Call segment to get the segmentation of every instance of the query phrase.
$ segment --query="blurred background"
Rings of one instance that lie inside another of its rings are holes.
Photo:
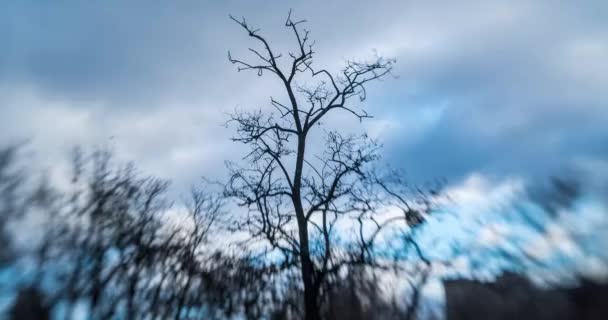
[[[276,103],[290,101],[283,82],[269,70],[239,70],[242,64],[266,56],[265,47],[248,33],[262,35],[281,58],[279,66],[285,70],[300,48],[289,21],[313,42],[314,63],[301,68],[324,68],[348,89],[349,67],[391,71],[356,88],[347,106],[357,112],[331,112],[310,131],[301,197],[314,214],[306,218],[318,318],[335,319],[606,319],[608,311],[602,303],[608,295],[608,66],[608,7],[603,0],[574,3],[546,1],[466,1],[455,3],[420,1],[246,2],[242,1],[161,3],[107,1],[103,3],[7,1],[0,11],[0,262],[0,317],[23,319],[312,319],[305,298],[301,226],[290,183],[269,179],[268,189],[250,188],[263,160],[272,155],[242,136],[267,125],[284,122]],[[330,81],[301,72],[292,83],[299,103],[307,106],[329,100],[320,96],[333,90]],[[297,138],[286,138],[278,150],[290,174],[295,168]],[[329,192],[329,179],[338,175],[337,154],[350,175],[338,184],[338,196]],[[271,199],[277,189],[290,195]]]

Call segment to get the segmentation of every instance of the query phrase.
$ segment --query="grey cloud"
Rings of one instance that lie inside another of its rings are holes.
[[[436,44],[420,55],[404,50],[401,69],[403,76],[389,90],[402,93],[392,94],[391,108],[384,110],[386,117],[401,108],[403,117],[408,117],[408,111],[418,106],[446,105],[440,120],[434,123],[425,136],[414,142],[402,143],[400,133],[389,139],[389,158],[405,167],[415,179],[427,179],[439,176],[457,179],[476,171],[494,175],[519,175],[539,177],[556,173],[571,165],[578,156],[605,159],[608,155],[602,145],[606,145],[608,134],[605,124],[608,119],[608,93],[602,89],[608,81],[606,77],[608,50],[606,23],[597,19],[597,10],[594,6],[551,8],[539,5],[519,7],[513,4],[513,17],[484,30],[466,29],[458,31],[459,25],[438,24],[439,34],[452,34],[452,38],[440,38]]]
[[[226,1],[218,2],[190,1],[161,5],[148,2],[60,3],[12,2],[0,12],[0,36],[6,49],[0,52],[0,87],[6,92],[21,91],[39,98],[29,101],[1,96],[0,123],[11,136],[40,135],[49,150],[70,140],[96,144],[112,135],[126,157],[183,183],[206,173],[219,171],[222,158],[237,156],[239,147],[227,141],[231,131],[220,127],[225,112],[237,107],[255,107],[267,102],[266,97],[277,89],[276,82],[236,71],[226,60],[227,49],[243,57],[252,43],[227,17],[229,13],[245,16],[284,50],[294,41],[281,25],[291,5],[297,17],[307,18],[320,57],[315,63],[336,69],[343,58],[365,58],[374,50],[398,58],[397,77],[371,87],[367,107],[376,117],[367,127],[381,133],[388,162],[406,169],[413,178],[421,180],[442,177],[457,179],[478,170],[493,175],[528,175],[549,173],[577,159],[606,159],[607,123],[608,26],[605,21],[606,3],[592,0],[584,5],[552,2],[506,1],[425,2],[383,1],[375,4],[368,1],[259,2]],[[79,129],[67,130],[82,113],[90,116]],[[53,130],[40,117],[53,118],[53,124],[67,129]],[[18,126],[12,122],[17,117],[30,125]]]
[[[97,4],[78,2],[62,5],[55,3],[32,3],[23,2],[10,5],[2,13],[6,26],[2,29],[8,42],[1,56],[2,82],[21,81],[33,84],[53,94],[86,100],[105,100],[115,103],[134,105],[138,102],[153,102],[163,98],[162,90],[173,93],[178,97],[190,94],[196,85],[187,85],[201,72],[217,73],[217,64],[206,61],[214,52],[211,47],[208,21],[193,13],[199,11],[169,6],[143,6],[121,2]],[[204,82],[195,84],[202,86]]]

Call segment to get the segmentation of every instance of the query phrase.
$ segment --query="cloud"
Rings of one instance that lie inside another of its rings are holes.
[[[9,144],[15,141],[27,141],[26,147],[29,151],[28,160],[34,164],[36,168],[46,170],[58,183],[70,176],[69,157],[74,147],[80,146],[89,151],[95,148],[109,148],[115,153],[119,161],[124,162],[135,161],[137,166],[143,173],[173,180],[176,185],[175,192],[179,193],[187,191],[190,185],[200,183],[202,175],[217,179],[222,178],[223,163],[226,158],[234,157],[234,153],[224,141],[230,140],[228,134],[222,126],[223,115],[210,112],[204,109],[192,109],[188,106],[176,107],[181,112],[166,112],[160,109],[146,111],[136,108],[107,112],[105,106],[90,104],[88,108],[83,108],[70,100],[51,96],[35,89],[15,88],[10,89],[0,88],[0,104],[20,107],[0,109],[0,118],[13,120],[4,124],[5,134],[0,139],[0,144]]]
[[[538,259],[545,261],[554,256],[562,254],[572,259],[581,258],[582,253],[578,246],[568,234],[566,230],[561,226],[557,224],[550,224],[547,228],[547,233],[539,235],[530,240],[528,245],[523,249],[529,254]]]
[[[452,261],[457,257],[467,261],[471,274],[499,272],[502,268],[523,267],[529,275],[540,281],[560,281],[578,274],[605,280],[607,255],[605,254],[608,244],[606,236],[608,221],[606,201],[601,195],[593,192],[581,192],[571,201],[558,206],[547,207],[528,192],[537,188],[538,181],[523,178],[491,179],[481,174],[477,173],[468,177],[461,183],[450,185],[445,189],[452,198],[443,204],[442,212],[438,212],[429,222],[420,240],[427,255],[435,257],[441,261]],[[444,273],[465,272],[447,268]],[[561,196],[555,193],[553,197]]]
[[[513,233],[512,222],[506,221],[504,212],[520,199],[525,189],[525,182],[522,178],[492,179],[478,173],[474,173],[461,182],[448,185],[445,190],[448,199],[440,201],[438,210],[428,219],[427,223],[419,233],[419,242],[429,258],[452,265],[450,261],[456,258],[467,260],[466,266],[455,266],[441,272],[451,274],[460,272],[470,274],[476,260],[483,256],[487,264],[483,272],[490,272],[495,269],[501,261],[488,259],[488,252],[511,241]]]
[[[516,174],[541,176],[553,173],[572,163],[576,157],[606,158],[606,153],[600,146],[606,143],[607,132],[603,124],[608,116],[605,106],[608,96],[601,88],[606,81],[607,56],[605,36],[606,24],[593,17],[595,8],[591,5],[580,8],[547,8],[547,3],[526,3],[516,2],[481,5],[476,11],[467,13],[465,8],[449,8],[442,10],[421,10],[438,16],[432,19],[428,13],[421,22],[403,17],[405,36],[412,33],[428,35],[425,45],[418,48],[405,46],[395,51],[401,52],[399,71],[401,76],[397,83],[388,85],[391,92],[381,101],[390,106],[386,112],[387,116],[399,112],[401,118],[416,120],[414,109],[440,105],[445,106],[440,118],[422,138],[411,141],[406,130],[395,132],[387,144],[391,160],[400,162],[415,180],[431,179],[438,176],[461,180],[474,170],[502,176]],[[396,31],[392,41],[398,43],[401,34]],[[495,6],[494,10],[487,10],[489,6]]]
[[[591,1],[583,5],[542,1],[464,1],[453,3],[430,1],[385,1],[373,4],[365,1],[286,3],[281,2],[247,3],[228,1],[213,4],[190,1],[169,5],[113,1],[101,3],[43,4],[24,1],[7,4],[0,14],[0,33],[5,49],[0,52],[0,89],[13,95],[25,92],[39,101],[30,102],[3,96],[0,123],[9,136],[35,135],[47,149],[59,148],[78,139],[93,144],[113,136],[120,152],[144,167],[159,171],[183,184],[205,171],[218,172],[218,157],[242,153],[239,146],[228,141],[231,130],[220,128],[226,111],[267,105],[267,95],[280,93],[280,83],[235,70],[226,60],[227,49],[240,56],[248,54],[247,47],[254,44],[226,15],[245,16],[281,49],[289,49],[294,39],[281,25],[290,6],[294,6],[294,15],[306,18],[317,45],[318,57],[314,64],[337,70],[344,59],[370,57],[374,48],[379,54],[397,57],[396,77],[370,86],[367,109],[376,117],[362,127],[355,121],[340,119],[330,122],[348,130],[366,129],[385,143],[385,160],[406,170],[414,183],[444,176],[456,183],[476,172],[490,177],[541,176],[557,172],[568,166],[595,163],[608,157],[607,109],[608,94],[604,88],[608,73],[608,27],[600,12],[605,12],[605,1]],[[44,119],[53,119],[54,130]],[[16,119],[22,119],[23,126],[14,125]]]

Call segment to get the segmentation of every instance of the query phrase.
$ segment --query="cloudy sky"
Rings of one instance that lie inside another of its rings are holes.
[[[316,45],[315,65],[337,70],[346,59],[364,59],[377,54],[398,59],[393,77],[370,86],[366,108],[375,118],[361,124],[351,119],[338,119],[345,130],[366,131],[384,143],[383,160],[405,171],[415,183],[444,177],[461,213],[475,222],[481,212],[500,212],[503,199],[515,199],[529,183],[573,171],[585,174],[588,182],[608,182],[608,1],[354,1],[173,1],[163,4],[159,1],[4,1],[0,10],[0,145],[28,140],[29,156],[36,165],[54,172],[66,167],[70,151],[76,144],[88,148],[110,146],[121,159],[134,161],[144,172],[172,180],[177,195],[204,176],[225,178],[224,161],[243,156],[242,147],[229,141],[233,129],[223,126],[230,110],[262,107],[279,88],[274,80],[238,71],[227,61],[227,51],[245,57],[252,42],[227,15],[244,16],[280,49],[293,48],[293,38],[282,25],[290,7],[297,18],[305,18]],[[516,229],[511,223],[496,219],[472,237],[466,226],[455,227],[459,218],[430,228],[447,240],[467,234],[472,247],[494,245],[504,240],[504,235]],[[532,254],[542,255],[561,248],[579,261],[594,261],[571,248],[562,228],[553,227],[550,236],[531,242]],[[605,217],[606,205],[581,204],[590,217],[603,216],[604,230],[608,230]],[[603,245],[595,248],[608,248],[608,237],[602,237]],[[608,266],[595,267],[605,273]]]
[[[369,131],[384,143],[384,160],[407,171],[413,181],[445,178],[455,184],[474,174],[498,181],[510,177],[537,178],[576,168],[606,173],[608,166],[608,4],[604,1],[460,1],[456,2],[406,1],[178,1],[168,4],[146,1],[137,2],[111,1],[98,2],[66,1],[8,1],[0,11],[0,129],[0,144],[29,138],[31,148],[48,167],[60,163],[72,146],[112,145],[120,156],[136,162],[144,171],[171,179],[179,190],[198,180],[201,175],[222,175],[223,161],[239,155],[239,146],[230,142],[231,129],[223,126],[227,113],[237,108],[260,107],[277,88],[274,81],[237,71],[227,60],[225,53],[246,54],[250,41],[227,15],[245,16],[280,48],[288,48],[294,41],[282,26],[288,9],[293,7],[295,16],[305,18],[317,45],[317,64],[337,69],[346,58],[362,59],[377,54],[397,58],[396,77],[371,86],[366,106],[375,118],[355,128]]]

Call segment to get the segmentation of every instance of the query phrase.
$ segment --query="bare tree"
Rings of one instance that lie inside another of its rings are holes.
[[[373,246],[380,230],[388,224],[400,221],[413,228],[423,222],[428,206],[414,206],[411,197],[401,192],[404,188],[393,189],[393,185],[402,183],[402,179],[386,179],[385,175],[378,174],[373,165],[379,158],[377,143],[365,135],[360,136],[346,135],[336,131],[324,131],[322,123],[331,114],[350,116],[363,120],[371,116],[358,106],[366,99],[366,85],[390,74],[395,60],[377,57],[371,62],[347,61],[345,67],[336,74],[313,66],[313,43],[309,37],[309,31],[303,28],[304,20],[293,20],[290,11],[285,24],[295,38],[295,50],[284,55],[273,48],[266,37],[244,20],[231,17],[262,49],[250,48],[254,61],[241,60],[228,53],[228,60],[242,71],[254,71],[260,76],[268,74],[278,80],[288,100],[284,102],[271,97],[270,104],[277,111],[236,112],[232,114],[229,123],[235,123],[237,135],[232,139],[251,148],[243,165],[228,163],[231,175],[226,187],[226,195],[239,199],[242,206],[248,208],[248,213],[239,226],[249,231],[253,241],[260,240],[282,256],[281,265],[299,267],[304,293],[305,319],[320,320],[320,298],[324,283],[344,267],[373,263]],[[355,240],[346,246],[337,231],[338,222],[350,219]],[[325,148],[323,152],[315,154],[308,151],[311,135],[325,132]],[[374,219],[382,207],[399,206],[404,213],[385,221]],[[411,194],[425,198],[426,194],[418,189]]]
[[[7,226],[10,221],[20,210],[17,209],[16,198],[15,192],[22,182],[22,176],[18,173],[14,172],[14,160],[16,148],[12,146],[0,149],[0,242],[5,243],[3,250],[0,250],[0,266],[10,261],[13,255],[11,245],[10,237]]]
[[[15,148],[8,148],[0,153],[0,223],[10,223],[13,232],[0,233],[11,243],[15,234],[26,233],[33,238],[29,246],[15,246],[7,266],[25,275],[16,278],[8,289],[17,296],[9,314],[0,309],[0,317],[5,315],[17,319],[46,319],[54,307],[62,304],[65,318],[69,318],[72,308],[85,302],[87,309],[87,317],[93,319],[111,319],[119,317],[131,319],[176,318],[195,318],[191,315],[198,311],[198,318],[209,318],[209,314],[222,314],[222,307],[216,302],[215,277],[222,275],[216,268],[227,266],[229,259],[216,254],[206,246],[211,230],[222,212],[223,198],[194,188],[183,216],[188,226],[175,226],[166,222],[180,218],[169,213],[172,204],[165,198],[168,182],[152,177],[141,177],[131,165],[120,166],[115,165],[110,152],[101,151],[85,156],[78,152],[74,158],[74,174],[71,187],[60,190],[44,183],[37,186],[30,175],[19,167]],[[21,217],[28,218],[34,215],[42,222],[39,232],[33,232],[20,223]],[[31,267],[19,268],[21,261]],[[232,266],[232,273],[237,268],[242,265]],[[45,288],[44,283],[54,283]]]

